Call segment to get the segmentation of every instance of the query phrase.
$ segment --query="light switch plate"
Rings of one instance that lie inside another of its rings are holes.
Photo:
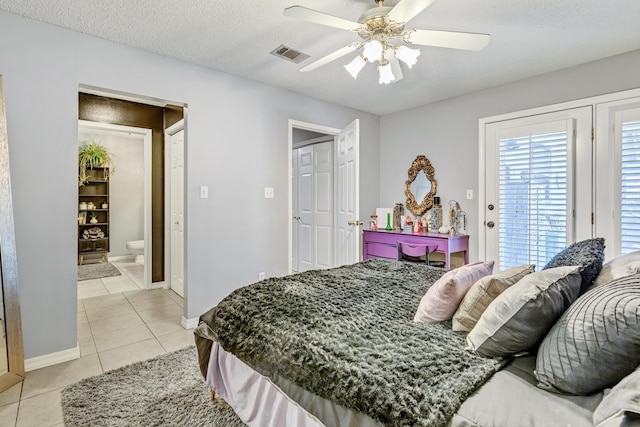
[[[473,191],[472,189],[468,189],[466,195],[467,200],[472,200],[473,198]]]
[[[207,199],[208,197],[208,186],[201,186],[200,189],[200,198],[203,199]]]
[[[267,198],[274,198],[274,188],[272,187],[265,187],[264,190],[264,197]]]

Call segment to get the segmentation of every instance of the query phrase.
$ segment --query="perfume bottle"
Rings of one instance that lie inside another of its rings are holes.
[[[434,195],[433,202],[433,206],[431,210],[431,230],[438,230],[442,225],[443,216],[442,207],[440,203],[440,197]]]
[[[402,203],[396,203],[394,208],[393,211],[393,230],[397,231],[402,229],[402,224],[401,217],[404,216],[404,207]]]

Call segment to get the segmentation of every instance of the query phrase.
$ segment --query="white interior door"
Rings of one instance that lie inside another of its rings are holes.
[[[172,134],[169,134],[171,151],[170,203],[171,219],[170,254],[170,288],[176,292],[180,296],[184,297],[184,127]]]
[[[300,272],[309,270],[314,268],[314,248],[315,244],[314,233],[314,211],[313,202],[314,198],[313,191],[313,146],[308,146],[297,149],[298,159],[297,187],[298,225],[298,271]]]
[[[487,124],[485,128],[486,153],[485,170],[485,205],[481,211],[484,216],[485,259],[495,260],[495,268],[501,270],[528,263],[535,264],[538,270],[542,269],[552,256],[574,241],[592,237],[591,217],[592,207],[592,147],[591,143],[592,107],[584,107]]]
[[[292,237],[292,247],[291,258],[292,272],[299,272],[299,263],[298,250],[299,245],[298,241],[299,237],[299,219],[298,196],[297,198],[298,190],[298,149],[294,149],[292,157],[292,172],[291,176],[292,184],[292,231],[291,229]]]
[[[351,264],[360,260],[360,228],[361,222],[359,218],[359,122],[356,118],[336,136],[337,164],[336,202],[337,214],[336,224],[337,234],[335,247],[336,266]]]
[[[333,221],[333,141],[313,144],[313,184],[314,242],[313,248],[314,252],[314,268],[329,268],[333,266],[333,238],[334,234]]]

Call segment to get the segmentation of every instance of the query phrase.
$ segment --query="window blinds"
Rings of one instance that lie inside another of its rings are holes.
[[[640,121],[622,122],[621,144],[621,253],[624,254],[634,251],[640,250]]]
[[[551,257],[567,246],[567,131],[562,131],[499,139],[499,201],[500,205],[499,220],[499,261],[502,270],[528,263],[536,264],[536,270],[541,270]],[[636,208],[636,215],[640,215],[640,203]],[[640,173],[635,181],[640,185]],[[640,172],[640,160],[637,165]]]

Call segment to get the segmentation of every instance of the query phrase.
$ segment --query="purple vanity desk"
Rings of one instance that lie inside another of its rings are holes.
[[[399,242],[413,244],[437,245],[435,252],[443,253],[445,257],[445,268],[450,269],[450,257],[452,253],[460,252],[464,252],[464,264],[468,264],[468,235],[464,235],[452,236],[448,234],[441,234],[437,232],[428,232],[413,233],[398,231],[389,231],[382,229],[377,230],[363,230],[363,259],[380,258],[397,259],[398,254],[397,243]]]

